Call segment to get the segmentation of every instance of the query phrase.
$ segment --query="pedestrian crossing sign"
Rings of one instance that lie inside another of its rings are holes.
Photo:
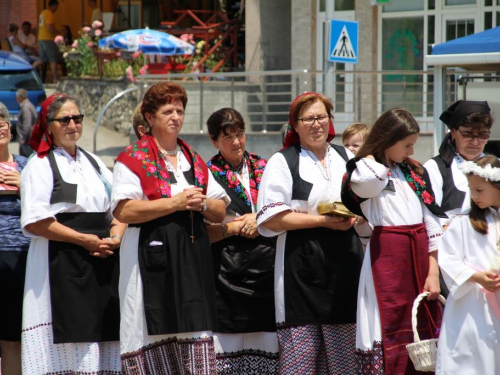
[[[358,64],[358,49],[359,23],[355,21],[334,20],[330,20],[330,38],[328,60],[332,62],[336,62]]]

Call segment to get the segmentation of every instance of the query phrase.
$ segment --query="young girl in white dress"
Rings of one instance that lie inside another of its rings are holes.
[[[436,374],[449,375],[496,374],[500,373],[500,242],[500,162],[494,155],[488,155],[477,160],[464,162],[462,170],[467,177],[471,194],[471,211],[469,215],[455,218],[445,233],[440,246],[439,264],[443,272],[444,279],[450,290],[444,315],[438,350],[438,358]]]
[[[413,303],[418,294],[424,291],[430,292],[429,300],[437,299],[439,292],[438,269],[436,249],[442,230],[436,215],[444,216],[442,210],[436,205],[423,166],[410,158],[419,135],[419,126],[410,113],[403,109],[391,109],[380,116],[355,158],[347,162],[347,170],[342,189],[342,200],[351,211],[364,216],[374,228],[365,256],[359,284],[358,299],[356,345],[358,360],[357,374],[416,374],[405,346],[414,341],[411,326],[411,311]],[[419,313],[419,328],[421,337],[433,338],[439,325],[440,315],[439,307],[435,301],[428,301]]]

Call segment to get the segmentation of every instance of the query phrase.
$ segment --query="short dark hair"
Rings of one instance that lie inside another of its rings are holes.
[[[59,5],[59,4],[58,0],[50,0],[48,4],[49,7],[55,5]]]
[[[12,23],[10,25],[9,23],[8,30],[11,33],[17,31],[19,28],[16,24]]]
[[[23,26],[27,26],[31,27],[32,26],[30,22],[28,21],[24,21],[22,24],[22,28]]]
[[[241,131],[245,132],[245,123],[243,118],[241,114],[236,110],[232,108],[223,108],[216,111],[211,114],[207,121],[207,126],[208,132],[212,140],[216,141],[221,133],[225,135],[231,133]]]
[[[141,107],[141,113],[146,119],[146,113],[154,115],[161,106],[172,103],[178,100],[182,103],[184,110],[187,103],[187,95],[184,87],[176,83],[170,82],[158,82],[149,88],[147,92],[145,93]]]

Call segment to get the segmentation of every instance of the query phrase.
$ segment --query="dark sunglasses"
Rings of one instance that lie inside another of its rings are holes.
[[[59,118],[55,118],[47,119],[47,122],[57,121],[58,122],[63,126],[68,126],[71,120],[73,120],[75,124],[81,124],[83,121],[84,115],[82,114],[78,115],[72,116],[67,116]]]

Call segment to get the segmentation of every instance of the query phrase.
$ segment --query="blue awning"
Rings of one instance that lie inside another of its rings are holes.
[[[482,32],[453,40],[433,46],[431,55],[460,54],[483,53],[500,52],[500,26],[495,28],[486,30]]]

